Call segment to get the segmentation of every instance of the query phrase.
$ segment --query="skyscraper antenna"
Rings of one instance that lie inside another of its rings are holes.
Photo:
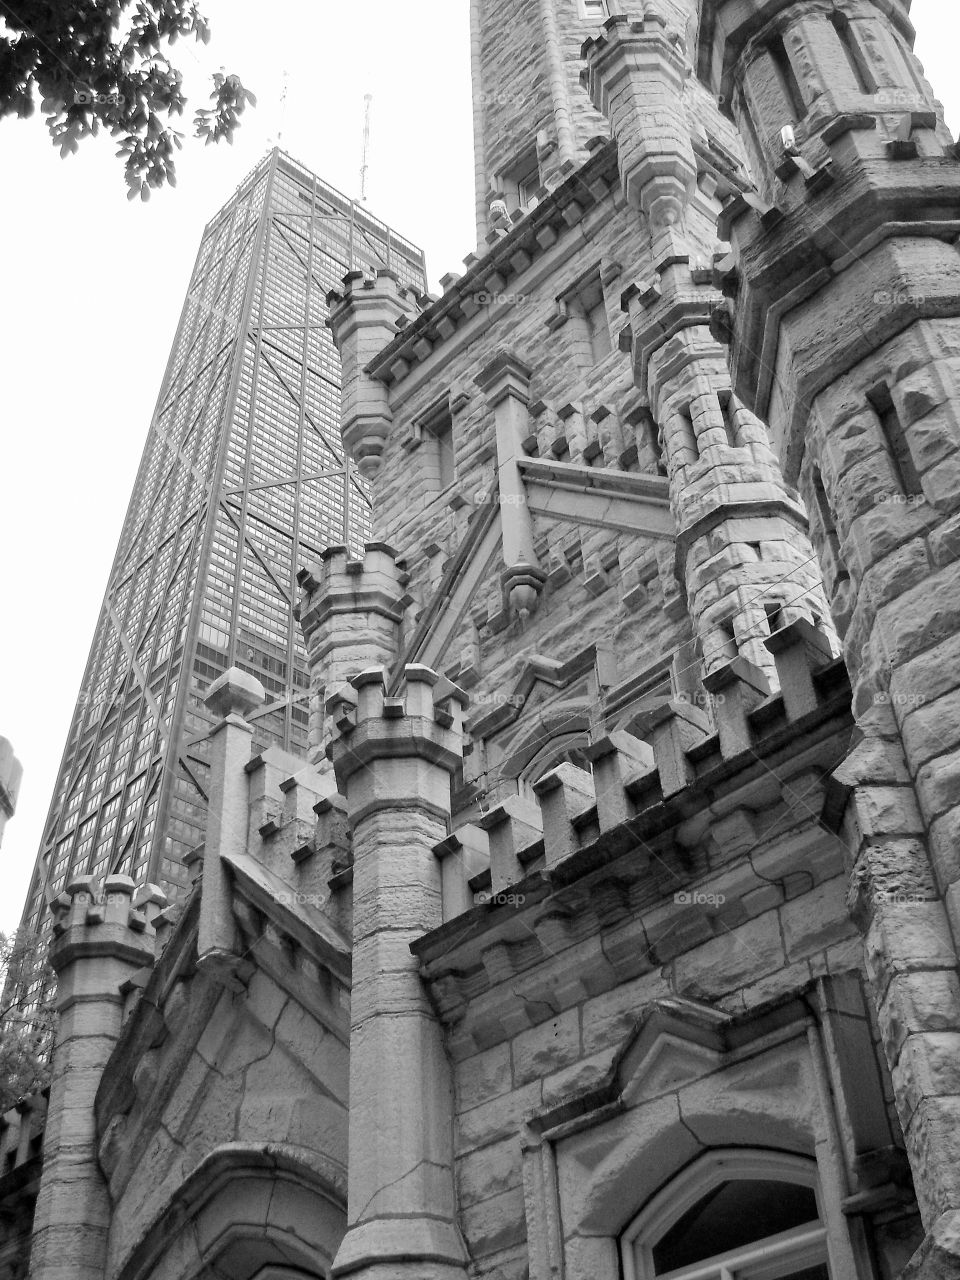
[[[367,176],[369,164],[369,152],[372,94],[367,93],[364,98],[365,105],[361,175],[361,201],[367,201]]]
[[[288,72],[285,68],[282,73],[283,81],[283,85],[279,102],[279,124],[277,138],[277,145],[280,146],[282,142],[282,137],[286,106],[288,87]]]

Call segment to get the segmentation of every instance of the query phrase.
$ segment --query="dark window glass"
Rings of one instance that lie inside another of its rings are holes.
[[[819,1221],[814,1190],[797,1184],[746,1179],[725,1182],[712,1189],[675,1224],[653,1249],[653,1258],[657,1274],[664,1274],[684,1266],[737,1249],[799,1226]],[[796,1280],[818,1280],[825,1270],[817,1267],[797,1274]]]

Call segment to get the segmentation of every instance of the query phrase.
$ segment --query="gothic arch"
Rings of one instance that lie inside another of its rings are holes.
[[[519,786],[521,778],[531,782],[567,758],[565,753],[581,744],[588,745],[590,724],[588,703],[586,699],[578,698],[549,704],[524,725],[524,733],[510,744],[498,769],[499,778],[516,780]]]
[[[779,1186],[787,1184],[804,1188],[811,1192],[815,1208],[811,1212],[811,1221],[818,1225],[805,1233],[814,1249],[825,1250],[826,1229],[823,1225],[823,1214],[817,1167],[815,1159],[762,1148],[714,1148],[706,1152],[686,1167],[650,1198],[621,1235],[620,1241],[624,1280],[650,1280],[655,1274],[653,1263],[654,1248],[686,1214],[707,1196],[725,1183],[747,1181]]]
[[[347,1224],[344,1171],[332,1162],[292,1148],[231,1144],[212,1153],[186,1179],[179,1190],[157,1214],[119,1270],[116,1280],[198,1280],[215,1264],[236,1280],[326,1280]]]
[[[582,1098],[578,1116],[550,1108],[530,1118],[531,1129],[544,1137],[526,1159],[531,1185],[543,1186],[543,1222],[550,1222],[550,1203],[557,1205],[558,1234],[548,1227],[541,1246],[543,1253],[563,1256],[574,1274],[590,1274],[597,1280],[622,1280],[621,1241],[643,1210],[669,1187],[683,1188],[690,1169],[710,1170],[723,1152],[751,1150],[758,1165],[786,1170],[785,1180],[815,1176],[818,1211],[834,1275],[849,1280],[860,1275],[854,1255],[857,1249],[841,1209],[846,1178],[837,1147],[830,1098],[808,1009],[799,1002],[738,1023],[729,1014],[687,999],[671,998],[655,1002],[626,1040],[604,1084]]]

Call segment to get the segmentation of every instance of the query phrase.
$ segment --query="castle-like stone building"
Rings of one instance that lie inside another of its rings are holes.
[[[32,1238],[3,1274],[40,1280],[826,1280],[948,1280],[960,1265],[960,159],[912,48],[906,0],[471,0],[478,246],[439,298],[413,296],[388,273],[349,276],[328,303],[344,374],[343,439],[373,487],[376,536],[361,560],[336,547],[301,573],[300,619],[313,667],[312,763],[257,748],[248,715],[264,692],[238,669],[211,687],[213,780],[207,837],[185,905],[121,877],[72,883],[53,904],[61,1011]],[[33,1139],[9,1126],[10,1178]]]

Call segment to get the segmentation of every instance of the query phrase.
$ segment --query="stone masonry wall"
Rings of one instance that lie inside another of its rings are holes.
[[[251,1147],[279,1144],[346,1165],[347,1048],[341,1039],[328,1032],[264,972],[257,972],[244,993],[217,993],[200,976],[178,985],[164,1010],[170,1034],[161,1048],[148,1053],[135,1074],[137,1098],[129,1115],[107,1132],[100,1150],[114,1204],[110,1237],[108,1276],[116,1273],[157,1215],[168,1207],[186,1178],[213,1152],[235,1142]]]
[[[617,349],[617,334],[625,321],[619,302],[621,290],[642,270],[648,237],[639,221],[612,192],[602,209],[569,233],[576,246],[554,273],[527,286],[520,276],[502,299],[488,302],[483,313],[487,325],[465,344],[455,339],[436,353],[444,360],[435,377],[422,381],[413,394],[393,392],[394,424],[373,489],[378,535],[401,550],[411,580],[407,589],[413,599],[406,627],[430,599],[439,577],[437,562],[426,550],[440,547],[440,562],[452,556],[466,532],[469,510],[451,510],[451,498],[473,504],[492,484],[496,467],[493,414],[473,380],[499,347],[511,349],[533,368],[531,393],[544,407],[530,422],[541,456],[548,456],[553,441],[563,433],[570,445],[560,461],[613,466],[632,445],[638,458],[628,468],[657,474],[657,460],[649,432],[631,420],[637,404],[628,357]],[[474,702],[509,694],[524,659],[537,652],[561,662],[596,640],[610,641],[628,673],[666,654],[688,638],[689,630],[674,572],[674,551],[669,543],[534,517],[537,553],[548,579],[537,612],[525,621],[494,632],[489,623],[502,608],[498,562],[493,564],[470,607],[472,623],[463,629],[440,665],[451,665],[473,645],[478,645],[480,681],[473,693]],[[453,418],[456,474],[455,484],[438,493],[424,450],[405,449],[408,426],[447,390],[467,393],[470,402]],[[588,272],[605,271],[604,297],[612,350],[597,363],[586,353],[573,318],[551,331],[547,323],[556,313],[556,299]],[[559,411],[570,404],[576,408],[565,420]],[[599,424],[590,414],[606,410]]]
[[[838,867],[837,841],[822,853],[819,882],[792,897],[771,886],[757,890],[746,921],[724,925],[724,908],[690,907],[680,928],[650,936],[650,947],[628,953],[614,944],[614,934],[586,939],[565,951],[561,947],[540,972],[505,976],[486,996],[485,1008],[517,1006],[516,1034],[506,1038],[492,1029],[484,1040],[482,1011],[474,1015],[472,1035],[451,1033],[457,1093],[457,1171],[463,1226],[478,1277],[519,1280],[528,1273],[527,1216],[523,1178],[524,1117],[544,1106],[556,1105],[604,1078],[642,1013],[656,1000],[678,995],[711,1002],[719,1009],[739,1012],[793,992],[821,975],[845,972],[856,966],[859,943],[845,906],[846,879]],[[640,1204],[622,1203],[624,1223]],[[719,890],[720,878],[702,884],[704,893]],[[794,1103],[785,1093],[782,1104],[785,1117]],[[875,1048],[876,1070],[883,1072],[882,1053]],[[577,1280],[588,1280],[589,1270],[573,1270]],[[764,1140],[743,1130],[743,1141]],[[892,1090],[887,1079],[887,1103],[892,1112]],[[660,1182],[668,1170],[653,1171]]]

